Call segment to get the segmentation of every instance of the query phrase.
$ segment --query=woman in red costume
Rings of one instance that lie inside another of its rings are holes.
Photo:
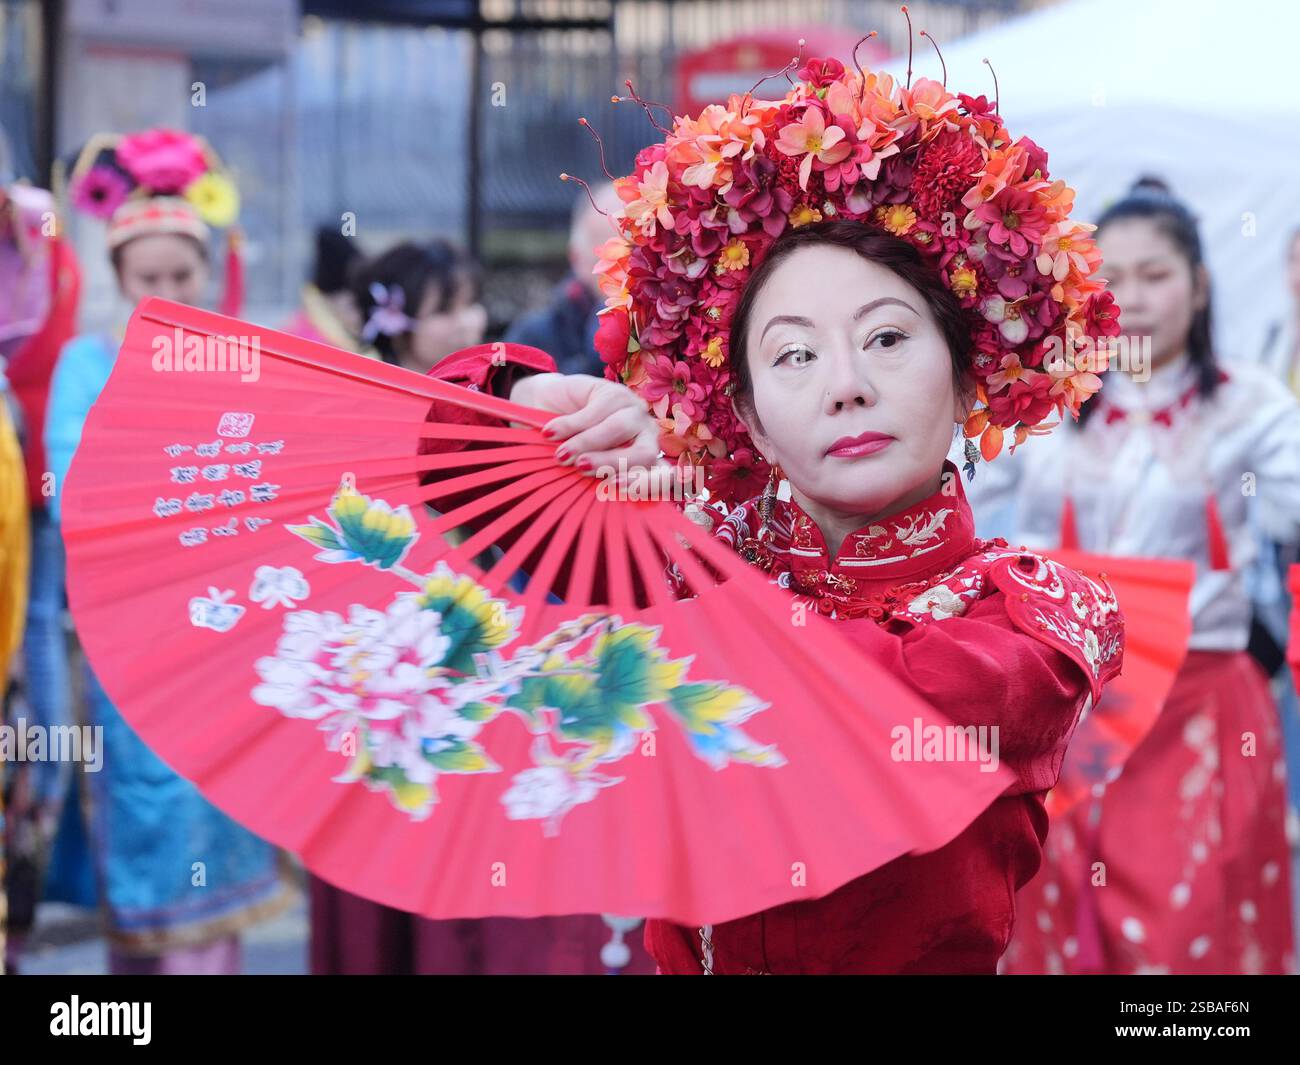
[[[608,300],[598,341],[611,379],[557,374],[548,355],[516,346],[450,356],[432,374],[558,414],[543,431],[564,443],[559,457],[594,475],[664,466],[663,450],[681,475],[703,472],[710,496],[689,501],[686,511],[810,608],[836,620],[859,646],[957,725],[992,726],[1015,782],[944,848],[896,859],[827,895],[701,929],[648,921],[644,941],[663,973],[992,973],[1013,932],[1015,893],[1038,869],[1047,828],[1044,806],[1081,711],[1121,666],[1123,623],[1110,590],[1039,556],[976,537],[959,475],[945,457],[959,426],[991,460],[1009,434],[1018,443],[1047,430],[1049,414],[1072,413],[1101,383],[1089,372],[1044,369],[1050,338],[1079,337],[1107,307],[1084,226],[1069,221],[1070,190],[1047,179],[1046,156],[1027,139],[1013,142],[987,100],[954,96],[927,79],[907,88],[828,60],[809,62],[783,101],[761,101],[748,94],[675,123],[666,140],[639,153],[634,174],[615,182],[624,205],[597,269]],[[997,403],[989,403],[984,378],[1015,358],[1016,379]],[[1069,245],[1077,254],[1040,271],[1037,256]]]

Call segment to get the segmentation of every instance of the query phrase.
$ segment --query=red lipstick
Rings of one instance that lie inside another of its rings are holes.
[[[887,434],[868,431],[854,437],[843,437],[834,442],[826,451],[827,456],[844,457],[856,457],[873,454],[887,447],[895,438]]]

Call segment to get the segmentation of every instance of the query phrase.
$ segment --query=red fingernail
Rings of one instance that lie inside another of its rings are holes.
[[[548,427],[542,429],[542,434],[544,438],[551,439],[555,437],[556,433],[554,429]]]
[[[567,449],[561,448],[556,451],[556,458],[561,462],[567,462],[570,457],[570,453]]]
[[[593,464],[591,460],[584,457],[577,462],[577,468],[583,470],[588,470],[592,468]]]

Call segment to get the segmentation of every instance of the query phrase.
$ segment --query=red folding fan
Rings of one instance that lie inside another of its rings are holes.
[[[1152,558],[1121,558],[1059,548],[1046,553],[1061,563],[1096,580],[1106,579],[1114,591],[1125,619],[1125,645],[1122,673],[1108,684],[1096,705],[1088,709],[1072,738],[1056,785],[1046,799],[1048,812],[1056,818],[1092,793],[1093,789],[1110,781],[1153,726],[1185,658],[1191,633],[1191,620],[1188,600],[1195,577],[1195,564],[1189,561]]]
[[[71,606],[87,653],[112,699],[147,743],[221,808],[343,889],[430,917],[616,912],[709,924],[830,891],[900,855],[946,844],[1008,785],[1009,775],[972,763],[893,763],[891,728],[944,721],[817,616],[795,618],[785,594],[664,501],[611,498],[598,481],[559,463],[539,430],[553,415],[311,342],[162,300],[147,300],[135,312],[109,382],[87,421],[63,499]],[[461,408],[501,417],[501,426],[467,426],[438,416]],[[474,441],[473,449],[420,455],[422,439]],[[671,562],[689,598],[675,598],[664,575]]]

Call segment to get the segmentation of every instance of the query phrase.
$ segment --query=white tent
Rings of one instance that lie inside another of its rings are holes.
[[[1000,88],[1000,112],[1013,136],[1028,135],[1049,153],[1049,171],[1076,189],[1079,217],[1091,220],[1144,172],[1163,177],[1199,218],[1213,282],[1218,346],[1224,358],[1255,357],[1266,323],[1283,313],[1286,303],[1284,261],[1288,236],[1300,222],[1300,6],[1283,0],[1069,0],[942,47],[951,90],[993,98],[993,78],[982,58],[990,59]],[[912,75],[940,78],[940,65],[929,42],[917,37]],[[888,67],[897,77],[905,74],[906,59]]]

